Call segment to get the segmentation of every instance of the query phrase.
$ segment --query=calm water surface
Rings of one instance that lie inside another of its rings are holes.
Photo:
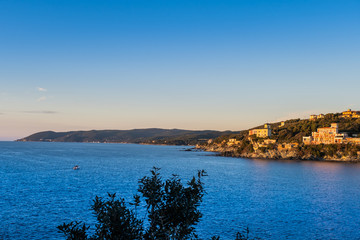
[[[59,224],[73,220],[81,220],[91,224],[94,223],[94,217],[89,209],[93,198],[97,195],[105,196],[107,192],[115,192],[129,201],[136,191],[138,179],[148,174],[153,165],[162,168],[161,173],[165,178],[176,172],[185,181],[195,174],[200,169],[205,169],[209,176],[205,178],[207,194],[201,208],[204,216],[197,228],[201,238],[208,239],[214,235],[220,235],[224,239],[233,239],[236,232],[248,226],[253,235],[265,239],[360,239],[360,164],[313,162],[277,161],[253,160],[217,157],[206,152],[185,152],[183,147],[118,144],[57,143],[0,142],[0,239],[63,239],[55,227]],[[75,171],[71,169],[76,164],[80,165],[81,170]]]

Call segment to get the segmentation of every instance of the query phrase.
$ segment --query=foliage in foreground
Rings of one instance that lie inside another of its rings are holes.
[[[67,240],[134,240],[153,240],[157,239],[166,240],[174,240],[197,239],[194,226],[198,223],[202,215],[198,209],[205,193],[202,177],[207,176],[204,170],[198,172],[197,176],[192,178],[185,187],[176,174],[164,182],[159,173],[159,169],[154,167],[151,171],[151,176],[146,176],[139,180],[138,195],[134,195],[134,202],[129,204],[133,205],[133,210],[127,207],[124,198],[116,199],[116,194],[108,194],[107,200],[97,196],[93,202],[92,209],[97,219],[96,229],[94,235],[88,237],[88,231],[89,227],[84,223],[76,222],[65,223],[57,227],[60,232],[64,234]],[[137,219],[137,210],[140,205],[142,199],[145,200],[147,223],[145,228],[144,224],[144,219]],[[246,233],[237,233],[236,240],[251,240],[248,236],[249,232],[247,228]],[[221,237],[213,237],[212,240],[219,240]]]

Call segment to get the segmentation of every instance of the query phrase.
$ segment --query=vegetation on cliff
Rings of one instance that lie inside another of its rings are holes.
[[[295,119],[284,121],[283,124],[279,122],[271,124],[272,134],[270,138],[259,138],[253,135],[249,137],[249,130],[242,131],[238,134],[230,134],[218,137],[206,143],[198,144],[198,147],[205,150],[218,152],[223,156],[246,157],[252,158],[291,159],[326,160],[353,161],[360,161],[360,146],[355,144],[332,144],[304,145],[301,139],[305,136],[309,136],[319,128],[328,127],[333,123],[338,123],[339,128],[339,132],[345,132],[350,136],[357,136],[360,132],[360,119],[348,118],[342,118],[339,113],[328,113],[322,118],[313,120],[305,119]],[[230,140],[236,141],[236,144],[232,144]]]

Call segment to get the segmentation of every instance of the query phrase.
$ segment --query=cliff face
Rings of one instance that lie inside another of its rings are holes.
[[[353,161],[360,162],[360,145],[356,142],[334,142],[318,144],[304,144],[303,139],[304,136],[311,136],[313,132],[316,132],[318,128],[327,128],[332,124],[336,123],[339,132],[345,132],[350,136],[356,135],[360,138],[360,119],[344,118],[339,114],[329,113],[318,119],[308,120],[310,119],[293,119],[281,122],[271,124],[271,136],[258,134],[260,130],[264,130],[266,128],[261,126],[247,131],[242,131],[238,134],[223,136],[210,140],[206,143],[203,143],[197,147],[206,151],[218,152],[221,156],[226,156],[248,158],[277,159],[311,160],[328,161]],[[254,129],[256,130],[254,135]]]
[[[279,159],[302,160],[309,160],[328,161],[332,161],[355,162],[360,162],[360,155],[355,156],[351,156],[347,154],[339,152],[334,156],[330,156],[326,155],[322,157],[316,156],[308,153],[306,154],[301,154],[298,149],[284,150],[273,149],[259,150],[254,151],[250,152],[239,152],[237,147],[224,146],[213,144],[206,145],[197,145],[196,148],[201,149],[205,151],[215,152],[220,153],[218,154],[222,156],[233,157],[247,158],[260,159]]]

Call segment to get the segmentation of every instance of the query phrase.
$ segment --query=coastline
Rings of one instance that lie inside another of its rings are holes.
[[[100,142],[74,141],[38,141],[20,140],[14,140],[12,141],[5,141],[8,142],[35,142],[54,143],[82,143],[101,144],[132,144],[143,145],[162,146],[179,146],[190,147],[194,148],[197,146],[195,145],[175,144],[166,144],[158,143],[160,144],[152,143],[126,142]]]
[[[265,152],[240,153],[238,153],[236,148],[221,147],[215,148],[216,147],[202,146],[198,145],[194,148],[199,149],[208,152],[213,152],[222,157],[227,157],[240,158],[251,159],[274,160],[302,161],[328,162],[352,163],[359,163],[360,161],[359,157],[354,157],[342,155],[340,158],[337,158],[326,156],[322,158],[311,155],[300,156],[297,151],[293,150],[282,151],[274,150],[269,150]]]
[[[140,145],[163,146],[173,146],[190,147],[182,151],[192,151],[194,152],[198,151],[211,152],[216,153],[217,156],[226,157],[239,158],[250,159],[273,160],[299,161],[329,162],[350,163],[360,163],[360,158],[357,157],[343,156],[339,158],[326,157],[322,158],[310,155],[301,156],[297,154],[297,151],[293,150],[280,151],[276,150],[269,150],[265,152],[239,153],[235,147],[225,147],[202,145],[195,145],[167,144],[145,143],[119,142],[87,142],[53,141],[20,141],[16,140],[12,142],[35,142],[58,143],[81,143],[104,144],[135,144]]]

